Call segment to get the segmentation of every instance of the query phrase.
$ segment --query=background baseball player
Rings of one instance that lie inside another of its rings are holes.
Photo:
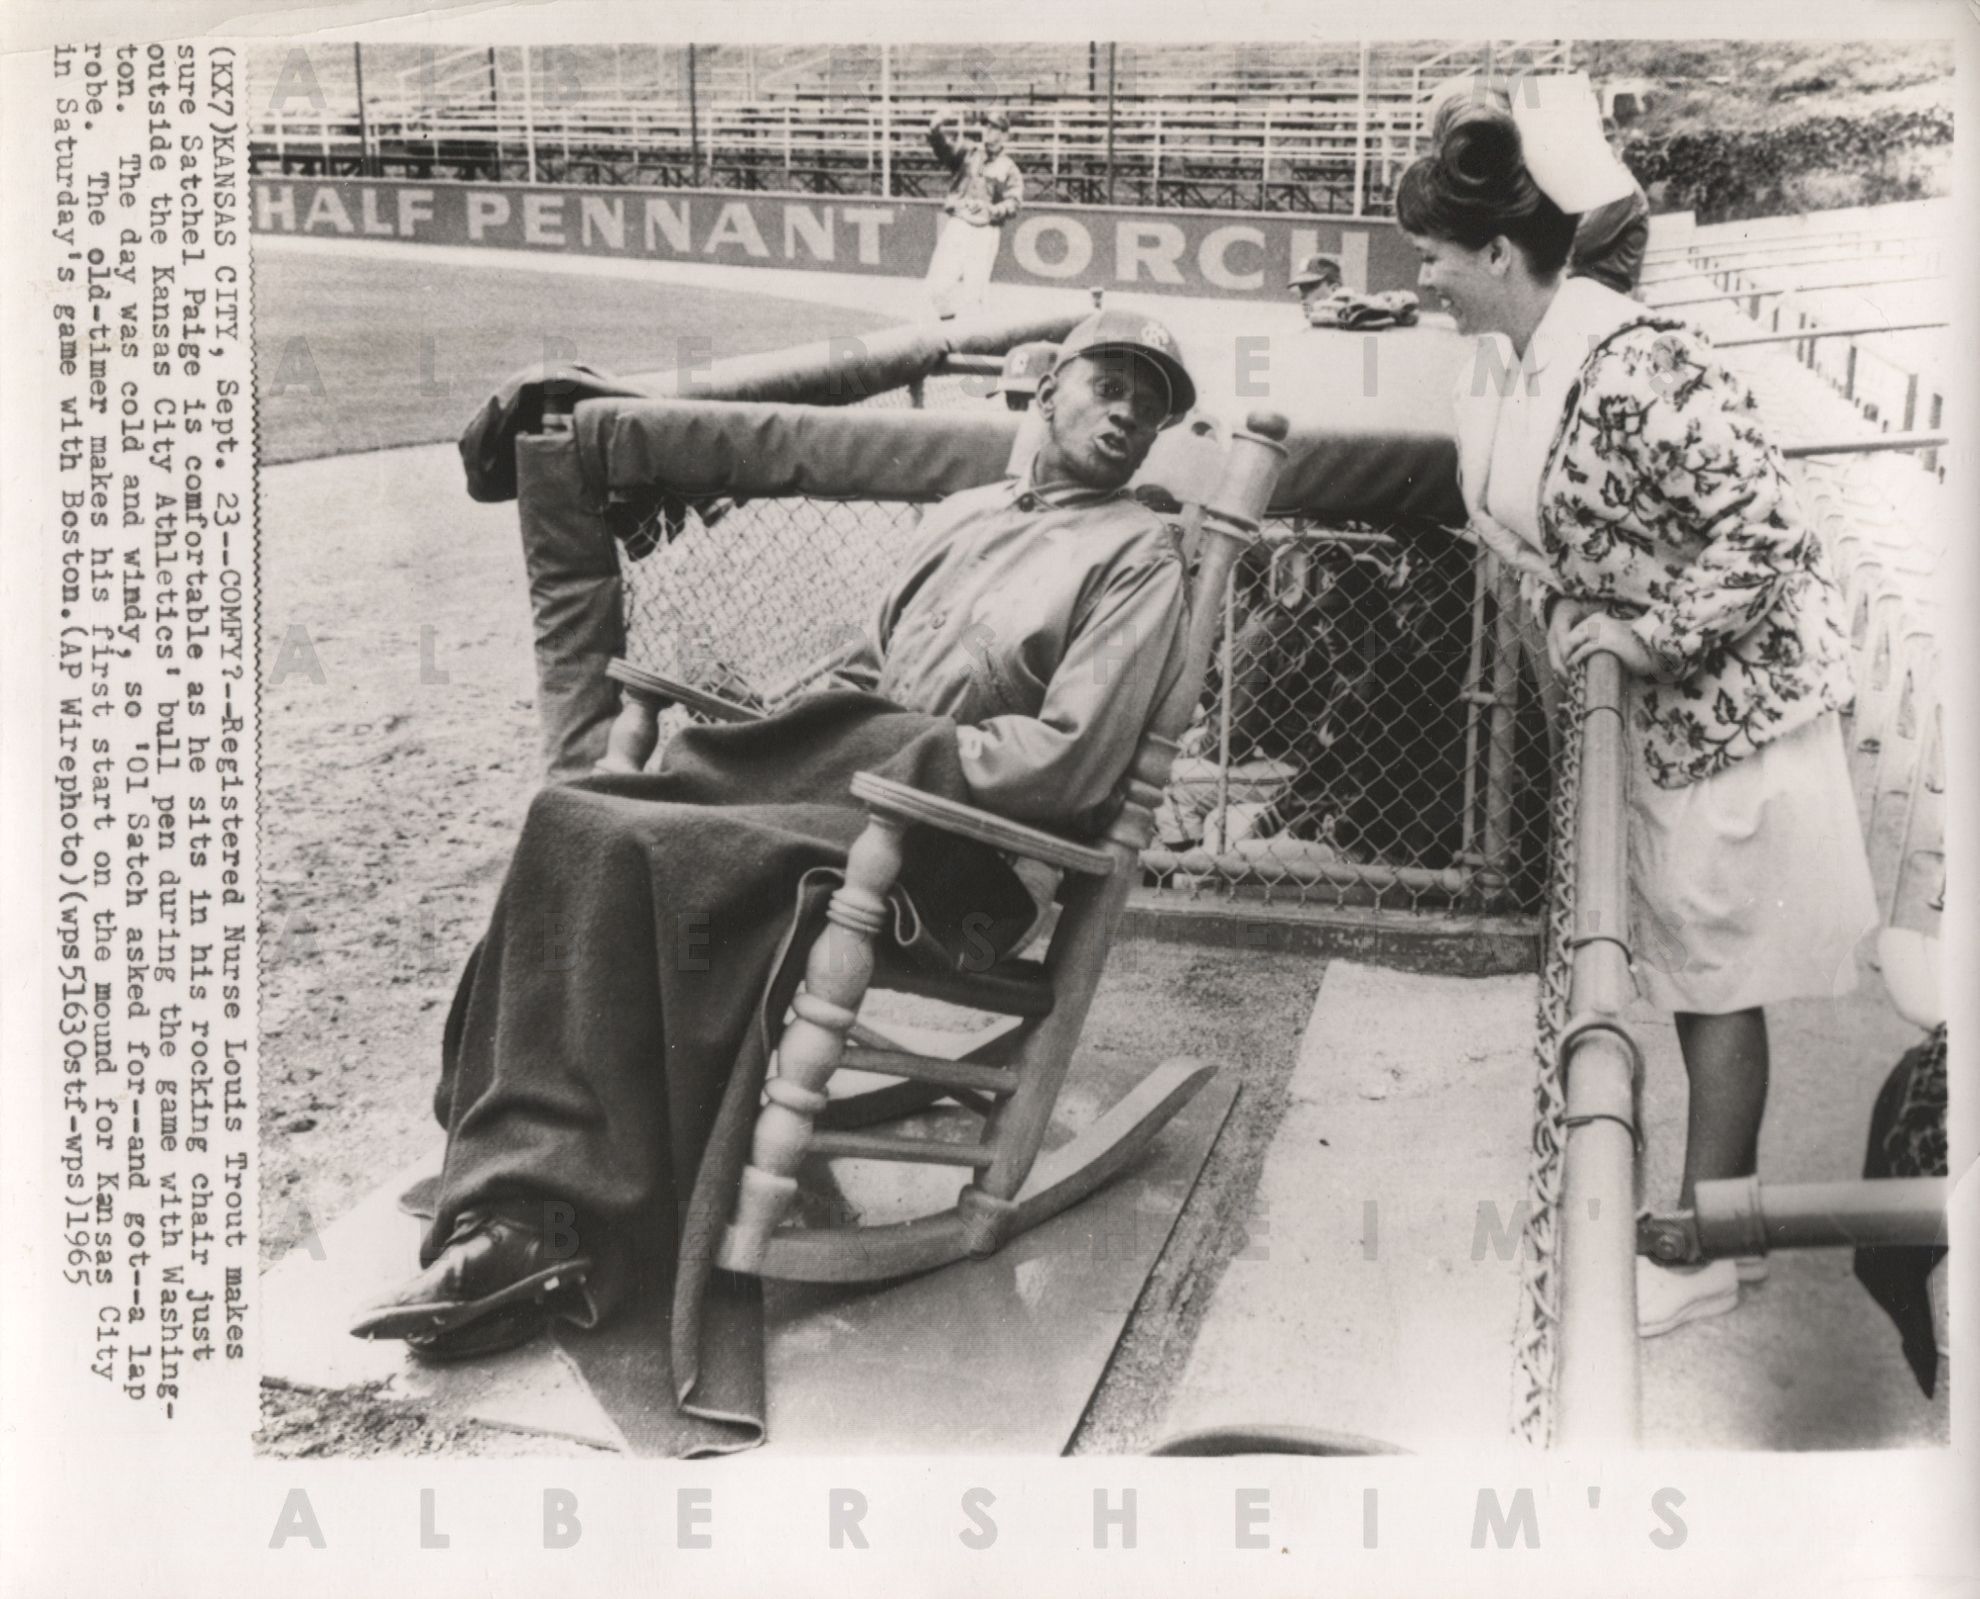
[[[1016,215],[1023,202],[1023,177],[1013,160],[1004,151],[1009,129],[1009,117],[1001,111],[987,112],[977,128],[966,128],[962,111],[948,107],[931,119],[927,135],[935,156],[950,173],[950,187],[943,204],[944,219],[925,282],[938,317],[945,319],[980,308],[1001,241],[1003,225]]]
[[[1288,288],[1298,295],[1301,307],[1309,322],[1318,325],[1334,325],[1333,317],[1316,314],[1316,307],[1342,287],[1343,280],[1339,256],[1325,253],[1315,253],[1307,256],[1289,281]]]

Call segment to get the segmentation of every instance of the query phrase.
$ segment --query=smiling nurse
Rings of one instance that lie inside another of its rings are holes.
[[[1692,328],[1567,270],[1578,212],[1607,199],[1609,182],[1627,183],[1603,145],[1590,94],[1581,149],[1561,145],[1572,116],[1524,117],[1484,99],[1442,119],[1437,147],[1402,176],[1397,218],[1420,256],[1420,281],[1481,344],[1456,400],[1462,484],[1477,536],[1519,572],[1555,670],[1571,670],[1599,651],[1615,655],[1629,680],[1631,971],[1645,1000],[1673,1012],[1691,1090],[1681,1205],[1699,1181],[1753,1174],[1771,1064],[1763,1006],[1798,996],[1828,996],[1854,983],[1853,946],[1877,915],[1837,714],[1852,694],[1837,589],[1749,393]],[[1718,1260],[1686,1272],[1638,1260],[1639,1331],[1652,1335],[1731,1308],[1764,1264]]]

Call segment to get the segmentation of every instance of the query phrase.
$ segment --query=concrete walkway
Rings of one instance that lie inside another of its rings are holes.
[[[1168,1432],[1268,1421],[1357,1435],[1415,1451],[1489,1448],[1507,1443],[1519,1231],[1529,1131],[1535,982],[1530,976],[1469,979],[1422,976],[1338,962],[1329,966],[1299,1048],[1284,1119],[1265,1158],[1253,1211],[1252,1243],[1226,1270],[1169,1410]]]
[[[1264,1157],[1245,1250],[1226,1265],[1168,1409],[1162,1435],[1249,1422],[1293,1424],[1429,1452],[1499,1447],[1509,1442],[1513,1331],[1531,1113],[1533,978],[1440,979],[1336,962],[1328,967],[1290,1079],[1288,1107]],[[1768,1281],[1745,1289],[1737,1312],[1641,1343],[1642,1443],[1659,1448],[1843,1449],[1942,1444],[1950,1439],[1947,1388],[1926,1399],[1902,1358],[1895,1329],[1852,1276],[1848,1250],[1810,1250],[1774,1256]],[[1762,1173],[1782,1182],[1848,1178],[1860,1173],[1870,1105],[1890,1065],[1921,1034],[1893,1014],[1869,969],[1847,998],[1782,1006],[1771,1012],[1776,1086],[1760,1152]],[[1639,1007],[1629,1020],[1645,1051],[1643,1201],[1672,1205],[1684,1140],[1685,1082],[1670,1017]]]

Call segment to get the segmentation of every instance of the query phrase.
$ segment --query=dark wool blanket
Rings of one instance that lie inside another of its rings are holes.
[[[543,1200],[549,1225],[574,1227],[579,1250],[595,1259],[586,1308],[558,1336],[575,1361],[635,1362],[661,1380],[660,1354],[671,1356],[665,1385],[683,1416],[658,1421],[647,1444],[656,1452],[703,1453],[749,1447],[764,1433],[759,1287],[713,1269],[777,1033],[864,812],[847,792],[854,773],[871,770],[949,799],[968,800],[952,723],[851,691],[814,696],[760,723],[683,730],[654,774],[594,777],[543,791],[534,801],[485,936],[464,972],[445,1033],[436,1108],[449,1142],[422,1257],[439,1254],[462,1207],[499,1198]],[[895,922],[905,959],[954,968],[1022,938],[1034,905],[996,852],[919,829],[910,834]],[[672,1325],[664,1352],[650,1348],[663,1316]],[[612,1316],[616,1337],[591,1331]]]
[[[1921,1043],[1908,1050],[1888,1076],[1874,1103],[1863,1175],[1868,1179],[1945,1176],[1949,1174],[1947,1028],[1942,1023]],[[1853,1273],[1898,1328],[1905,1357],[1925,1395],[1934,1395],[1940,1356],[1927,1282],[1948,1250],[1943,1246],[1882,1245],[1857,1249],[1854,1254]]]

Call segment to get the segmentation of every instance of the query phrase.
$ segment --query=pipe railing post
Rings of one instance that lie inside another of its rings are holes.
[[[1474,556],[1470,624],[1463,694],[1465,705],[1465,736],[1459,858],[1468,862],[1476,861],[1480,819],[1478,813],[1478,771],[1484,703],[1487,696],[1484,687],[1486,625],[1493,601],[1503,602],[1503,589],[1498,573],[1500,562],[1481,547]]]
[[[1486,718],[1486,774],[1482,834],[1483,878],[1481,896],[1488,905],[1498,899],[1505,890],[1513,844],[1514,724],[1519,668],[1517,575],[1508,567],[1499,573],[1499,592],[1495,615],[1492,669]]]
[[[1613,654],[1594,654],[1585,669],[1580,726],[1581,753],[1576,821],[1573,950],[1567,1021],[1562,1041],[1565,1100],[1560,1227],[1561,1310],[1555,1444],[1562,1449],[1589,1452],[1635,1445],[1641,1401],[1636,1322],[1634,1208],[1638,1050],[1620,1018],[1630,988],[1628,953],[1625,707],[1621,668]]]

